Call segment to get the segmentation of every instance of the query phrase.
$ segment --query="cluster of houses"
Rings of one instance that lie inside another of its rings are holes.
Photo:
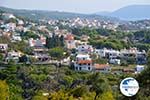
[[[74,63],[74,69],[77,71],[98,71],[105,72],[109,72],[111,67],[110,68],[109,64],[98,64],[94,63],[92,57],[91,59],[91,54],[93,54],[95,50],[91,45],[83,44],[81,44],[77,46],[76,51],[76,57]]]
[[[119,65],[121,64],[121,59],[123,59],[125,60],[131,57],[133,57],[135,60],[137,65],[136,68],[137,73],[138,73],[144,69],[144,66],[142,65],[146,64],[146,52],[144,51],[139,51],[135,48],[125,49],[119,51],[117,50],[102,48],[104,49],[96,49],[94,48],[90,45],[86,44],[82,44],[82,42],[79,43],[79,41],[74,40],[74,36],[70,33],[65,36],[65,40],[66,48],[71,49],[76,49],[76,57],[74,63],[74,69],[77,71],[91,71],[102,72],[107,73],[111,71],[111,66],[112,64]],[[29,39],[28,44],[29,42],[29,47],[32,47],[33,49],[33,54],[27,56],[31,56],[39,60],[37,61],[39,62],[43,62],[50,61],[50,57],[48,53],[48,49],[44,46],[46,43],[46,38],[43,36],[42,36],[38,39]],[[15,50],[8,51],[8,44],[0,44],[0,51],[4,53],[5,55],[5,61],[8,62],[13,59],[16,62],[18,62],[20,57],[24,54],[19,51],[13,51]],[[96,54],[98,57],[99,58],[103,58],[108,59],[108,63],[106,64],[104,64],[94,63],[92,58],[91,57],[92,54]],[[70,59],[66,61],[69,62],[70,60]]]
[[[66,30],[64,29],[60,29],[56,26],[53,31],[56,35],[64,37],[65,47],[69,50],[75,49],[76,51],[76,57],[74,63],[74,69],[77,71],[94,71],[109,72],[111,69],[111,64],[118,65],[120,65],[122,59],[126,60],[131,59],[131,58],[135,60],[137,65],[137,72],[138,72],[144,68],[140,66],[146,64],[146,52],[137,50],[137,48],[124,49],[119,51],[117,50],[102,48],[104,49],[97,49],[92,47],[92,45],[88,45],[89,36],[85,35],[80,36],[80,40],[76,40],[74,35]],[[46,37],[42,34],[37,33],[31,29],[33,28],[33,27],[40,31],[44,32],[48,37],[52,37],[53,33],[49,30],[47,28],[45,25],[39,25],[35,23],[31,22],[24,21],[16,17],[12,14],[4,13],[3,15],[6,20],[13,18],[17,21],[17,23],[13,22],[6,22],[2,20],[0,20],[0,36],[4,36],[8,37],[11,41],[12,42],[17,42],[24,41],[21,35],[26,32],[32,30],[34,34],[38,35],[38,38],[30,38],[27,40],[25,40],[29,47],[33,49],[32,51],[33,51],[31,55],[27,55],[28,57],[32,56],[30,57],[36,58],[38,62],[48,62],[52,59],[51,58],[48,53],[48,49],[45,47],[46,43]],[[21,51],[9,50],[9,48],[8,44],[2,43],[0,43],[0,51],[3,55],[5,59],[4,59],[7,63],[11,60],[15,60],[15,62],[18,62],[20,57],[24,55]],[[100,25],[101,27],[101,25],[96,19],[95,21],[83,20],[79,18],[71,20],[70,21],[70,22],[72,26],[77,25],[82,25],[86,23],[86,25],[96,25],[94,26]],[[94,63],[92,57],[91,59],[91,54],[97,54],[95,55],[99,57],[97,58],[104,58],[108,60],[108,64],[102,64]],[[68,58],[64,59],[64,61],[69,63],[70,61],[69,56]],[[55,24],[55,22],[51,21],[47,22],[50,24]],[[111,24],[104,23],[103,25],[104,27],[104,24],[111,26]]]
[[[111,69],[110,65],[108,64],[94,64],[94,63],[88,54],[78,54],[76,57],[76,59],[74,63],[74,67],[76,71],[93,71],[104,72],[105,73],[110,71]]]
[[[95,52],[96,53],[102,58],[106,58],[108,59],[110,64],[119,64],[117,65],[121,64],[121,59],[127,60],[131,58],[133,58],[135,60],[136,64],[141,64],[139,65],[146,64],[147,59],[146,61],[147,55],[146,57],[146,52],[145,50],[141,51],[137,50],[137,48],[123,49],[119,51],[117,50],[102,48],[104,49],[96,49]]]
[[[78,17],[71,19],[67,19],[63,21],[55,20],[50,20],[49,19],[48,24],[53,25],[55,25],[59,22],[61,24],[65,26],[65,25],[71,27],[87,27],[91,28],[92,27],[99,28],[103,28],[107,29],[116,30],[116,29],[119,25],[119,21],[118,24],[116,21],[115,23],[110,20],[104,20],[100,19],[102,20],[98,19],[89,19],[83,18],[85,19]]]
[[[12,50],[8,52],[9,46],[8,48],[8,44],[6,44],[0,43],[0,53],[3,54],[4,59],[2,59],[6,62],[10,62],[8,61],[12,60],[16,62],[20,61],[19,60],[19,56],[20,58],[22,54],[21,52],[18,52],[14,50]]]
[[[122,69],[122,71],[127,72],[139,72],[143,70],[144,68],[143,64],[144,65],[145,65],[147,61],[146,52],[144,50],[142,51],[137,50],[137,48],[123,49],[119,51],[117,50],[102,48],[104,49],[96,49],[94,48],[90,45],[79,45],[77,48],[77,54],[76,58],[74,62],[74,69],[78,71],[95,71],[106,72],[110,72],[111,70],[111,65],[121,65],[121,60],[125,60],[128,61],[128,59],[131,60],[130,58],[134,59],[136,65],[137,63],[137,66],[135,66],[135,69]],[[109,63],[105,64],[94,63],[92,58],[91,57],[90,58],[91,54],[95,54],[99,57],[97,58],[102,58],[103,60],[103,58],[108,60],[108,62]]]

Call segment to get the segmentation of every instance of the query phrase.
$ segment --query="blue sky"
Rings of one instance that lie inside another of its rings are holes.
[[[41,10],[59,11],[71,12],[82,13],[93,13],[103,11],[113,11],[125,6],[130,5],[150,5],[150,0],[0,0],[0,6],[3,6],[11,8],[24,9]]]

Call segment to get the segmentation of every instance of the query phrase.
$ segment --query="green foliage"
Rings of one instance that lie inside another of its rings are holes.
[[[69,76],[64,76],[63,80],[64,80],[66,88],[70,88],[69,87],[73,82],[73,78]]]
[[[8,61],[8,65],[15,65],[16,63],[16,61],[12,59],[11,59]]]
[[[148,63],[148,66],[150,66],[150,51],[148,51],[147,55],[148,61],[147,59]]]
[[[29,47],[26,47],[23,52],[26,54],[31,55],[33,54],[33,48]]]
[[[96,99],[102,94],[106,92],[111,90],[109,86],[109,85],[104,77],[103,78],[101,74],[101,77],[99,73],[95,73],[90,76],[87,84],[91,85],[90,84],[92,85],[91,90],[94,91],[95,91],[96,95],[95,94],[94,100],[98,100]]]
[[[128,57],[127,61],[129,65],[130,64],[135,64],[136,63],[136,59],[133,57]]]
[[[83,97],[85,94],[86,96],[86,94],[88,90],[86,86],[84,85],[80,85],[82,86],[79,86],[74,89],[69,93],[72,95],[74,96],[72,97],[78,98],[79,97]]]
[[[101,99],[99,100],[115,100],[111,91],[108,91],[104,93],[100,96],[99,95],[99,99],[97,100]]]
[[[72,96],[68,95],[68,93],[63,92],[65,91],[60,90],[60,91],[52,93],[51,94],[49,98],[51,100],[74,100]]]
[[[0,81],[0,100],[7,100],[9,97],[9,89],[8,91],[9,88],[6,82],[1,80]]]
[[[43,74],[30,74],[29,78],[32,78],[30,79],[39,84],[43,82],[43,81],[47,79],[47,75]]]
[[[28,48],[28,44],[26,42],[22,41],[21,42],[17,42],[9,44],[10,49],[22,52],[24,52],[25,54],[26,50],[27,46]]]
[[[35,33],[32,31],[28,31],[23,34],[23,38],[26,39],[27,39],[31,38],[36,39],[40,37]]]
[[[47,95],[45,96],[43,95],[44,91],[40,90],[35,94],[37,95],[33,96],[32,100],[48,100],[48,96]]]
[[[9,87],[10,95],[10,100],[23,100],[22,95],[23,91],[22,87],[16,84],[12,84],[12,83],[9,85],[10,89]]]
[[[128,62],[127,61],[122,59],[121,62],[121,66],[128,66]]]
[[[110,35],[112,31],[110,30],[99,28],[101,29],[88,28],[89,27],[84,27],[82,28],[73,28],[71,29],[72,33],[79,36],[83,35],[87,35],[91,37],[95,36],[93,35],[99,35],[97,34],[104,36],[109,36]]]
[[[12,22],[10,23],[16,23],[17,25],[17,19],[13,18],[11,18],[7,20],[7,24],[8,23]]]
[[[0,20],[3,20],[3,15],[4,11],[0,10]]]
[[[25,55],[24,55],[19,58],[19,62],[27,63],[26,62],[28,61],[28,57]]]
[[[0,63],[3,59],[3,56],[0,52]]]
[[[90,40],[90,44],[97,48],[104,48],[105,47],[106,48],[119,50],[124,48],[128,48],[128,45],[124,42],[120,40],[110,39],[97,39],[91,38]]]
[[[150,47],[150,45],[149,44],[141,43],[137,43],[133,45],[138,48],[138,49],[142,51],[143,50],[144,50],[148,51]]]
[[[149,97],[150,99],[150,93],[149,95],[150,91],[150,76],[149,78],[150,74],[150,52],[148,52],[148,61],[147,68],[143,69],[145,70],[141,72],[137,77],[138,81],[140,84],[140,90],[138,94],[138,95],[141,99],[142,100],[148,100]],[[141,98],[144,96],[146,98]]]
[[[46,39],[46,47],[49,48],[60,47],[64,47],[64,37],[62,36],[58,37],[60,36],[53,34],[53,36],[49,38]]]
[[[57,48],[53,48],[49,50],[49,55],[54,58],[59,59],[63,58],[64,54],[64,52],[63,48],[59,47],[55,47]]]
[[[107,62],[107,59],[101,58],[99,57],[93,61],[96,63],[101,64],[107,64],[108,60]]]
[[[30,57],[29,60],[32,64],[37,62],[39,60],[34,57]]]
[[[149,95],[150,91],[150,77],[149,79],[150,73],[150,52],[148,52],[148,62],[147,67],[145,67],[144,71],[143,71],[135,77],[139,83],[140,87],[140,89],[136,95],[130,98],[128,98],[124,96],[120,96],[119,99],[124,100],[134,99],[135,100],[149,100],[150,98],[150,93]],[[121,79],[125,78],[123,77],[127,77],[130,75],[126,76],[127,75],[123,76],[122,77]],[[131,75],[130,76],[131,78]]]
[[[0,39],[0,43],[8,43],[6,44],[10,43],[10,42],[9,38],[5,36],[1,36]]]

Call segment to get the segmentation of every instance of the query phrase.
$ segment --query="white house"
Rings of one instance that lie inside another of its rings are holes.
[[[111,58],[113,59],[109,59],[109,63],[112,64],[120,65],[121,64],[121,60],[119,59],[113,58],[115,59]]]
[[[146,53],[146,51],[142,50],[144,51],[140,51],[136,48],[131,48],[129,49],[124,49],[120,51],[120,58],[127,59],[130,57],[135,58],[136,59],[136,63],[142,65],[142,64],[146,64],[147,60]]]
[[[76,48],[76,44],[74,38],[75,37],[71,34],[67,34],[65,38],[66,46],[69,50],[70,49]]]
[[[7,19],[11,19],[11,18],[15,19],[16,17],[12,14],[8,13],[4,13],[3,16]]]
[[[82,54],[86,53],[84,54],[91,53],[94,51],[94,50],[92,46],[90,45],[79,45],[77,48],[78,53],[84,53]]]
[[[137,48],[131,48],[129,49],[122,49],[120,52],[120,57],[125,58],[132,57],[136,57],[136,55],[139,51],[138,52]]]
[[[39,47],[43,47],[46,43],[46,38],[42,36],[41,35],[40,39],[37,39],[35,40],[32,38],[29,39],[29,43],[30,47],[35,47],[33,46]]]
[[[142,65],[137,65],[136,68],[136,72],[139,73],[143,71],[144,70],[144,66]]]
[[[37,59],[39,60],[37,61],[45,62],[43,61],[48,61],[50,57],[47,52],[48,52],[48,49],[47,49],[43,47],[34,47],[33,52],[34,55],[32,56],[35,57]]]
[[[12,41],[15,41],[13,42],[18,41],[22,41],[22,39],[19,33],[16,33],[12,35]]]
[[[18,25],[24,25],[24,24],[23,20],[16,20],[18,21]]]
[[[8,44],[0,44],[0,51],[6,51],[8,48]]]
[[[116,50],[103,48],[104,49],[96,49],[95,52],[96,53],[101,57],[111,58],[115,58],[119,56],[120,54],[120,52]]]
[[[14,31],[16,27],[16,23],[10,23],[6,24],[5,28],[9,30],[10,31]]]
[[[93,67],[93,65],[92,60],[88,54],[82,55],[84,54],[79,54],[76,56],[76,60],[74,64],[75,68],[75,70],[80,71],[91,71]]]
[[[142,65],[147,63],[147,55],[145,51],[141,51],[143,52],[138,52],[136,55],[136,60],[137,64]]]
[[[76,61],[81,60],[91,60],[90,55],[86,54],[78,54],[76,57]]]
[[[11,51],[7,53],[7,56],[5,60],[7,61],[5,62],[9,62],[11,60],[15,60],[13,61],[17,62],[19,61],[19,57],[21,57],[22,53],[21,52]]]

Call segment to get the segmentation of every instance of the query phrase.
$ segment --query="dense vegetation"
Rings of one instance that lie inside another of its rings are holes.
[[[73,70],[70,66],[54,65],[41,65],[27,64],[23,63],[15,65],[14,62],[10,62],[7,64],[1,64],[0,71],[0,100],[59,100],[149,100],[150,98],[150,77],[149,79],[150,73],[150,54],[148,54],[148,67],[142,73],[138,75],[128,74],[114,74],[110,73],[104,74],[105,73],[87,72],[77,72]],[[86,28],[74,28],[67,30],[72,32],[75,36],[75,37],[80,39],[80,36],[85,35],[90,36],[89,43],[90,44],[97,48],[104,48],[102,47],[117,49],[121,49],[125,48],[136,47],[141,50],[146,50],[147,52],[150,48],[150,30],[145,31],[145,30],[134,32],[125,32],[115,31],[104,29],[100,29],[90,28],[84,27]],[[49,49],[48,54],[54,59],[60,60],[63,58],[68,57],[68,52],[65,47],[64,42],[64,36],[57,36],[53,33],[52,37],[47,37],[45,46]],[[129,76],[136,78],[140,84],[140,90],[137,95],[131,98],[127,98],[121,94],[119,89],[119,85],[122,79],[123,79]],[[21,51],[25,54],[32,54],[32,50],[25,41],[16,42],[12,43],[7,37],[0,37],[0,43],[6,43],[10,46],[8,51],[13,50]],[[40,37],[34,32],[37,31],[34,26],[32,30],[26,32],[20,35],[24,38],[22,39],[28,40],[30,37],[35,39]],[[94,62],[104,64],[108,63],[106,59],[101,59],[97,58],[99,59],[94,59]],[[26,55],[19,58],[20,62],[27,62]],[[0,52],[0,64],[4,57]],[[9,19],[10,22],[16,22],[12,19]],[[131,58],[130,61],[132,63],[134,62]],[[44,34],[40,31],[38,31],[40,34]],[[31,59],[33,63],[35,59]],[[51,29],[51,27],[48,28]],[[74,51],[76,50],[71,50]]]
[[[136,76],[127,74],[129,75],[121,74],[123,75],[107,74],[98,73],[80,72],[76,72],[71,70],[68,66],[46,65],[16,65],[12,64],[8,66],[7,67],[7,68],[0,70],[0,80],[1,78],[0,85],[0,91],[1,95],[0,96],[1,100],[6,100],[7,97],[11,100],[21,100],[25,99],[40,100],[69,100],[80,99],[78,98],[85,100],[125,100],[129,99],[136,100],[148,100],[150,96],[149,93],[150,92],[149,85],[149,80],[150,82],[149,75],[150,70],[149,63],[147,68],[140,74]],[[139,93],[135,96],[131,98],[128,98],[122,95],[119,91],[119,84],[121,80],[127,76],[134,77],[139,81],[140,85],[140,89]],[[47,93],[49,95],[44,95],[44,93],[46,94]]]
[[[90,28],[84,27],[86,28],[72,28],[71,30],[74,35],[79,36],[86,35],[90,36],[90,38],[89,43],[95,47],[97,48],[101,48],[105,47],[107,48],[120,49],[118,50],[125,48],[136,47],[140,50],[144,50],[148,51],[150,47],[150,30],[144,30],[133,32],[128,32],[116,31],[104,29],[100,29]]]
[[[62,36],[58,37],[60,36],[53,34],[52,37],[48,37],[46,40],[46,47],[49,48],[60,47],[64,47],[65,46],[64,43],[64,37]]]

